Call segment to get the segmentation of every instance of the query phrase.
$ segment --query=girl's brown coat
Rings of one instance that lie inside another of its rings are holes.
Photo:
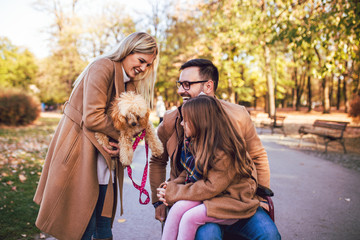
[[[184,171],[175,179],[169,182],[168,183],[166,189],[166,202],[171,205],[180,200],[184,200],[203,201],[207,210],[207,216],[223,219],[239,219],[252,217],[259,205],[259,201],[256,197],[257,182],[256,181],[257,174],[254,164],[252,164],[253,169],[252,174],[252,178],[248,178],[240,177],[236,172],[234,167],[231,163],[230,156],[225,155],[222,151],[218,151],[215,160],[215,164],[213,168],[209,169],[207,178],[199,180],[194,183],[189,183],[185,184],[186,172]]]
[[[171,168],[170,175],[170,180],[174,180],[181,174],[176,167],[179,150],[179,145],[183,144],[183,129],[181,125],[180,112],[176,109],[165,114],[163,122],[158,126],[158,136],[163,143],[165,150],[161,157],[151,156],[149,176],[152,193],[152,203],[159,201],[156,190],[165,179],[166,175],[166,166],[169,159]],[[246,145],[246,149],[253,161],[256,167],[258,185],[259,184],[270,188],[270,172],[268,160],[266,152],[256,132],[256,130],[245,107],[227,102],[221,100],[222,106],[242,138],[243,138]],[[227,201],[229,205],[228,210],[232,207],[239,218],[245,218],[252,215],[258,204],[258,201],[254,199],[252,195],[243,191],[238,193],[238,198],[229,197]],[[207,213],[213,217],[224,218],[233,218],[234,214],[229,213],[224,207],[224,198],[216,198],[210,202],[206,203],[209,211],[210,206],[212,211]],[[249,183],[241,183],[237,184],[231,189],[226,189],[232,191],[241,189],[248,184],[252,190],[254,183]],[[204,188],[195,194],[203,195],[207,194],[208,189]],[[184,188],[180,194],[189,194],[194,192],[189,191]],[[239,197],[244,199],[248,206],[243,205],[242,202],[238,201]],[[172,202],[181,195],[174,195],[174,199],[166,199]],[[212,184],[222,184],[219,179]],[[218,178],[217,172],[214,176],[214,180]]]
[[[97,150],[105,157],[108,167],[112,161],[109,154],[104,151],[95,138],[94,132],[101,132],[115,139],[119,138],[119,132],[113,127],[112,120],[105,114],[113,97],[118,95],[125,90],[122,67],[120,62],[114,62],[108,59],[99,59],[92,64],[64,107],[64,112],[49,147],[39,184],[35,195],[34,200],[40,207],[36,222],[36,226],[41,230],[59,239],[81,239],[95,207],[98,198],[99,190],[97,175]],[[114,218],[116,206],[116,195],[112,187],[108,187],[103,211],[103,215]],[[120,164],[117,168],[120,192],[122,191],[123,169]],[[127,90],[135,90],[134,83],[127,83]]]

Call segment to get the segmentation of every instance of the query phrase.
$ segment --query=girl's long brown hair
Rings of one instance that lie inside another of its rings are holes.
[[[204,178],[207,178],[208,170],[214,167],[214,162],[219,150],[223,151],[226,155],[230,157],[233,166],[238,174],[243,177],[251,177],[252,167],[251,160],[246,153],[244,141],[235,128],[221,105],[220,101],[215,98],[204,95],[197,96],[199,97],[189,99],[182,107],[182,113],[185,121],[191,129],[194,134],[191,140],[191,151],[196,161],[196,169],[203,174]]]

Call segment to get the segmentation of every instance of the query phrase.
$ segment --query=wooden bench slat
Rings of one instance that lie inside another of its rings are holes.
[[[349,122],[338,122],[334,121],[320,120],[316,120],[313,125],[314,127],[318,127],[334,129],[345,130],[348,123]]]
[[[327,120],[316,120],[313,124],[312,128],[304,127],[306,126],[301,126],[298,131],[301,136],[299,145],[301,145],[301,142],[303,135],[310,134],[311,134],[324,138],[326,149],[325,147],[325,152],[327,152],[327,146],[329,142],[334,141],[338,141],[342,144],[344,151],[344,153],[346,153],[346,149],[344,144],[343,135],[347,125],[350,123],[348,122],[337,121]],[[319,128],[322,129],[326,129],[324,130],[319,130]]]

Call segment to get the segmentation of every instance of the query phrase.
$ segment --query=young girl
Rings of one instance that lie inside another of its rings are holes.
[[[257,184],[257,176],[254,164],[246,152],[243,139],[238,134],[218,100],[212,97],[201,95],[186,102],[182,108],[184,133],[186,138],[182,151],[181,158],[178,168],[183,170],[180,176],[158,188],[158,196],[165,205],[172,205],[165,224],[162,239],[194,239],[198,227],[208,222],[230,225],[243,218],[249,218],[253,215],[260,204],[255,195]]]

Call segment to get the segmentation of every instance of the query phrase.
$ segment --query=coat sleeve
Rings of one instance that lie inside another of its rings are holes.
[[[162,155],[157,157],[157,156],[152,155],[152,156],[149,163],[149,178],[152,194],[152,203],[159,201],[159,200],[156,194],[157,194],[157,190],[156,190],[160,185],[162,183],[166,180],[166,169],[168,161],[168,152],[166,146],[167,140],[168,142],[168,137],[164,126],[165,120],[158,126],[157,133],[159,138],[163,144],[164,148],[164,151]]]
[[[244,138],[246,144],[246,148],[256,167],[257,175],[258,179],[258,183],[269,188],[270,188],[270,171],[267,153],[266,152],[258,135],[255,128],[250,116],[245,108],[246,107],[241,106],[242,110],[242,122]]]
[[[208,177],[205,179],[199,180],[194,183],[182,184],[177,184],[176,182],[172,181],[168,183],[165,196],[167,203],[171,205],[180,200],[184,200],[203,201],[214,197],[219,195],[227,189],[234,179],[236,174],[234,168],[230,166],[230,160],[222,154],[222,157],[217,158],[215,166],[208,173]]]
[[[100,132],[115,139],[119,139],[119,132],[114,128],[111,117],[105,113],[108,108],[107,103],[111,101],[109,101],[108,96],[112,96],[109,92],[113,84],[114,74],[114,65],[112,61],[108,59],[102,59],[95,62],[89,69],[84,79],[83,106],[83,116],[84,126],[91,131]]]

